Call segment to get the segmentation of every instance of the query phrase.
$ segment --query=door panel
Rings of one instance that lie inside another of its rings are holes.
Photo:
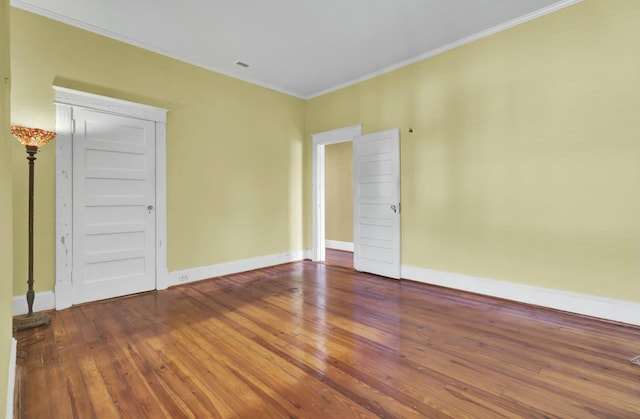
[[[354,266],[356,270],[372,273],[393,278],[400,278],[400,154],[399,129],[358,136],[353,140],[354,178]]]
[[[148,121],[75,108],[73,114],[75,129],[73,139],[73,302],[78,303],[108,298],[155,289],[155,123]]]

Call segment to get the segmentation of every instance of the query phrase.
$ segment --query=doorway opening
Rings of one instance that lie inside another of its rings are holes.
[[[325,145],[325,231],[326,237],[325,244],[327,251],[327,258],[329,258],[329,249],[347,252],[354,252],[353,231],[354,212],[353,203],[354,198],[353,185],[353,141],[327,145]]]
[[[313,226],[312,231],[312,260],[315,262],[321,262],[326,260],[326,235],[325,230],[326,226],[325,189],[325,145],[347,142],[362,134],[362,125],[352,126],[324,132],[312,135],[313,151],[312,149],[313,193],[312,222]]]

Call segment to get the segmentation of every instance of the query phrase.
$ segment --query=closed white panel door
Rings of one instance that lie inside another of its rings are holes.
[[[358,136],[353,141],[354,193],[354,268],[359,271],[367,272],[396,279],[400,279],[400,152],[399,129]]]
[[[79,303],[103,299],[155,289],[155,124],[149,121],[75,108],[72,112],[75,126],[73,141],[73,303]]]

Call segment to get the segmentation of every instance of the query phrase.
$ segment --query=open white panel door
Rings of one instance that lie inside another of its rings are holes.
[[[151,290],[156,288],[155,248],[155,122],[77,108],[73,109],[75,128],[73,137],[73,303],[81,303]]]
[[[400,215],[400,153],[399,128],[355,137],[353,143],[354,191],[354,268],[358,271],[362,271],[396,279],[400,279],[400,248],[401,244]]]

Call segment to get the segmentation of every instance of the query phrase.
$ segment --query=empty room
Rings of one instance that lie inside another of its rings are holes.
[[[332,0],[140,1],[0,0],[0,418],[466,418],[527,417],[640,418],[640,0]]]

